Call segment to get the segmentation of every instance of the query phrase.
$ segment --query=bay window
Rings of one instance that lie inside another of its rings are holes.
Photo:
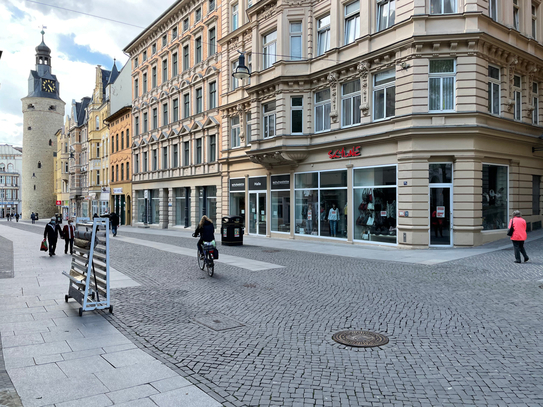
[[[430,0],[430,14],[442,14],[455,13],[456,11],[456,0]]]
[[[274,101],[263,104],[263,137],[266,138],[274,137],[276,134],[276,103],[277,102]]]
[[[360,80],[355,80],[350,82],[349,82],[342,85],[342,92],[341,96],[342,100],[342,127],[348,127],[360,123],[361,119],[360,105],[361,101],[360,88]]]
[[[299,96],[291,97],[291,134],[303,134],[303,97]]]
[[[331,121],[330,117],[331,105],[330,89],[325,89],[315,93],[315,132],[320,132],[330,130],[331,126]]]
[[[373,78],[374,80],[373,98],[374,114],[374,120],[378,120],[394,116],[395,114],[395,72],[393,69],[375,74]]]
[[[302,60],[302,22],[290,22],[290,60]]]
[[[456,68],[455,60],[430,60],[429,69],[429,111],[454,111],[455,90]]]
[[[500,69],[496,67],[489,65],[488,68],[488,109],[491,114],[500,115]]]
[[[239,116],[235,116],[231,118],[231,144],[232,148],[240,147],[241,144],[240,139],[240,131],[241,129],[240,124],[240,120]]]
[[[394,25],[395,21],[395,0],[378,0],[377,7],[378,8],[377,13],[377,32],[388,28]]]
[[[317,20],[318,37],[317,40],[317,56],[322,55],[329,50],[330,46],[330,14]]]
[[[277,33],[278,32],[274,31],[263,37],[263,69],[270,68],[276,61],[276,47]]]

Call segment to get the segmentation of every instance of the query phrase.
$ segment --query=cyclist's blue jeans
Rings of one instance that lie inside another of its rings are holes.
[[[198,250],[201,255],[205,254],[203,252],[203,239],[199,239],[198,243],[197,244]]]

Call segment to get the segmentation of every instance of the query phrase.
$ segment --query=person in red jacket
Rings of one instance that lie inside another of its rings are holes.
[[[511,240],[513,244],[515,257],[515,263],[521,263],[520,252],[522,254],[526,263],[529,259],[524,248],[524,243],[527,238],[526,227],[526,222],[521,216],[521,212],[517,210],[513,212],[513,217],[510,221],[509,226],[510,229],[512,224],[514,230],[512,235]]]

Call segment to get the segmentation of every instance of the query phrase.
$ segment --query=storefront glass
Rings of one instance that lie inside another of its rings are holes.
[[[175,224],[187,227],[191,227],[190,216],[190,188],[174,188],[175,202]]]
[[[216,220],[216,215],[217,201],[216,194],[217,196],[216,187],[214,186],[207,186],[207,205],[207,215],[212,221],[215,226],[218,226]]]
[[[87,218],[89,217],[89,203],[85,201],[81,203],[81,212],[82,210],[81,216]]]
[[[284,175],[275,175],[271,176],[271,232],[280,232],[289,233],[291,229],[290,226],[290,177],[289,173]]]
[[[146,223],[146,201],[144,197],[144,191],[142,190],[138,190],[140,191],[136,191],[137,207],[138,210],[137,215],[137,221],[142,223]]]
[[[229,216],[241,216],[244,223],[245,217],[245,192],[230,192],[230,207]]]
[[[396,182],[396,166],[389,167],[379,167],[354,169],[353,176],[353,203],[354,201],[353,222],[354,240],[360,240],[384,243],[397,243],[396,200],[397,193]]]
[[[158,224],[159,222],[160,204],[159,196],[159,192],[158,188],[153,190],[149,190],[150,206],[150,213],[151,217],[150,222],[152,224]]]
[[[483,219],[483,230],[507,229],[508,223],[508,167],[506,166],[483,164],[483,193],[482,197]]]

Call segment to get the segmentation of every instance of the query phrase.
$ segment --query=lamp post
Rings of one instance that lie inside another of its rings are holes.
[[[251,73],[249,69],[245,64],[245,56],[243,52],[239,51],[240,55],[238,61],[238,65],[232,74],[233,77],[237,79],[245,79],[250,77]]]

